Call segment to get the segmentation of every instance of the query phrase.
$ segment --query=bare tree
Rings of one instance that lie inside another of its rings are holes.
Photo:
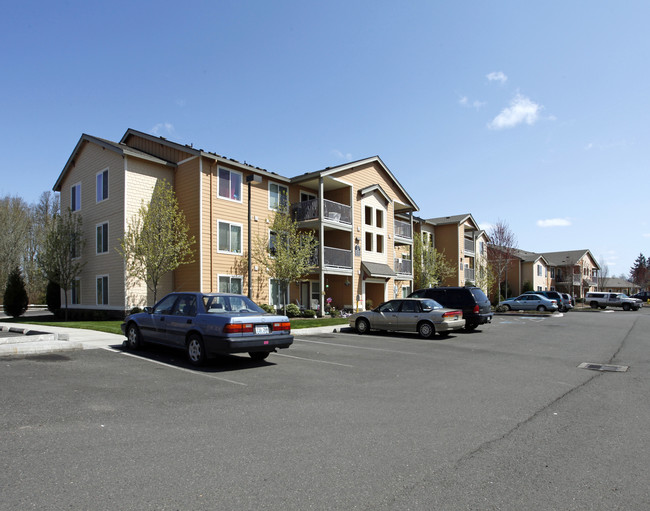
[[[604,290],[607,286],[609,278],[609,269],[607,264],[605,263],[604,258],[601,257],[599,261],[600,271],[599,269],[597,283],[598,281],[598,290]]]
[[[30,221],[30,210],[28,205],[21,197],[15,197],[7,196],[0,199],[0,281],[4,286],[11,271],[18,267],[22,268],[29,237]]]
[[[514,252],[517,247],[517,240],[515,235],[506,222],[499,219],[495,225],[489,230],[488,235],[491,241],[488,247],[488,259],[497,277],[497,283],[499,287],[506,280],[505,291],[506,299],[507,297],[507,269],[509,264],[514,258]]]
[[[45,297],[47,281],[37,264],[37,255],[43,248],[46,240],[47,234],[52,227],[56,217],[59,213],[59,200],[57,195],[50,191],[46,191],[41,194],[39,202],[30,206],[30,225],[28,242],[25,251],[23,265],[23,269],[26,287],[31,303],[37,303]]]

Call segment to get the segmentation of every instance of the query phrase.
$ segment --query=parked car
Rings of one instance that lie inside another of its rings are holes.
[[[551,300],[555,300],[557,302],[558,310],[561,312],[568,312],[571,307],[569,307],[570,301],[571,300],[567,301],[562,295],[562,294],[556,291],[528,291],[523,294],[535,294],[543,296]]]
[[[465,330],[474,330],[481,324],[491,323],[493,315],[490,301],[485,294],[479,287],[467,287],[443,287],[425,288],[417,290],[411,293],[408,297],[421,298],[429,298],[434,300],[444,307],[455,309],[461,309],[466,323]]]
[[[640,299],[643,303],[647,303],[650,299],[650,291],[642,291],[632,295],[631,299],[632,298]]]
[[[549,311],[554,312],[558,310],[558,306],[556,300],[552,300],[544,296],[537,294],[526,293],[517,297],[504,300],[499,303],[499,307],[503,307],[507,310],[526,310]]]
[[[416,298],[393,299],[381,304],[373,310],[356,313],[349,317],[349,325],[354,328],[360,334],[364,334],[372,330],[378,330],[416,332],[423,338],[430,338],[436,333],[442,336],[446,336],[452,331],[463,328],[466,323],[462,316],[462,311],[445,308],[435,300]]]
[[[567,293],[560,293],[563,299],[563,301],[565,305],[565,307],[568,307],[568,311],[569,310],[573,309],[575,305],[572,296]]]
[[[608,306],[613,307],[621,307],[624,311],[635,310],[639,310],[642,304],[641,300],[635,298],[631,298],[622,293],[604,292],[588,292],[585,296],[585,303],[589,304],[591,308],[599,308],[604,309]]]
[[[286,316],[267,313],[246,296],[235,294],[209,293],[179,293],[168,294],[153,307],[145,307],[144,312],[128,315],[121,326],[130,348],[137,349],[144,343],[156,343],[186,349],[189,361],[194,365],[201,365],[212,355],[248,352],[253,360],[262,360],[277,349],[288,348],[293,342],[289,320]]]

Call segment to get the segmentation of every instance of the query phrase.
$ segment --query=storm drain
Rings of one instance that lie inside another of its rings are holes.
[[[581,363],[578,368],[586,369],[599,371],[618,372],[626,372],[630,366],[620,365],[604,364],[592,363]]]

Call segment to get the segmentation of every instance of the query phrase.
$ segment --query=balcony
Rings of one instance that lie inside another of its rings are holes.
[[[352,208],[346,205],[325,199],[323,200],[324,210],[324,214],[322,219],[329,222],[338,223],[348,225],[352,225]],[[292,212],[294,220],[298,222],[316,220],[320,218],[319,205],[319,198],[306,201],[298,202],[292,206]]]
[[[400,238],[408,240],[412,240],[412,227],[410,223],[402,221],[395,219],[394,222],[394,232],[395,238]]]
[[[475,244],[474,240],[469,239],[465,238],[464,241],[464,251],[465,255],[470,256],[474,256],[475,254]]]
[[[464,280],[466,281],[475,282],[475,269],[473,268],[465,268],[464,271]]]
[[[339,269],[347,269],[351,270],[353,266],[352,263],[353,258],[352,255],[352,251],[347,249],[342,249],[324,246],[324,268]],[[317,249],[310,261],[314,267],[319,265],[319,252]]]
[[[394,261],[394,271],[399,275],[405,275],[412,276],[412,261],[407,259],[395,258]]]

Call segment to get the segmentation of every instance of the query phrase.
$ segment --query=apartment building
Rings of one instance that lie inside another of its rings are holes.
[[[83,134],[53,187],[60,194],[62,207],[68,207],[83,218],[85,240],[89,240],[80,256],[85,265],[68,298],[72,308],[122,312],[136,306],[151,304],[152,297],[144,282],[130,282],[125,277],[125,262],[117,250],[127,227],[143,204],[149,201],[157,184],[162,180],[170,181],[196,242],[194,261],[169,274],[158,290],[159,297],[170,291],[197,290],[205,292],[246,292],[249,225],[252,237],[270,238],[270,224],[279,205],[288,197],[294,217],[300,228],[312,230],[319,241],[318,253],[314,257],[314,271],[299,284],[290,286],[288,299],[305,307],[323,311],[329,297],[332,307],[360,309],[409,292],[412,284],[413,215],[419,208],[378,156],[290,178],[207,151],[129,129],[118,143]],[[256,265],[252,269],[252,298],[259,303],[280,304],[279,285]]]

